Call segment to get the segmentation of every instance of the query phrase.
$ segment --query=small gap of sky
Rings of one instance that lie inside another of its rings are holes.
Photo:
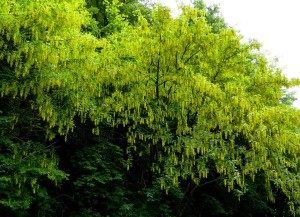
[[[221,13],[229,25],[235,28],[247,39],[257,39],[263,46],[263,50],[268,54],[270,58],[278,57],[279,61],[278,66],[282,68],[285,75],[289,78],[300,78],[300,30],[299,26],[300,14],[299,12],[300,0],[288,0],[284,1],[280,0],[204,0],[207,5],[219,4],[221,9]],[[170,8],[175,16],[179,13],[177,4],[178,5],[182,3],[186,4],[190,4],[191,0],[184,0],[180,1],[172,0],[158,0],[156,1]],[[293,104],[300,109],[300,88],[298,87],[291,90],[296,92],[296,97],[299,99]]]

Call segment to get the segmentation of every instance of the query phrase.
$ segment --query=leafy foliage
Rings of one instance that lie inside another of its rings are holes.
[[[110,212],[111,214],[121,212],[123,200],[124,189],[122,189],[123,173],[125,169],[125,162],[123,159],[122,152],[118,146],[105,142],[99,142],[99,144],[88,147],[84,147],[80,150],[77,151],[72,160],[72,164],[76,172],[73,184],[76,192],[76,201],[81,208],[91,210],[105,216],[105,212]],[[111,189],[108,192],[107,189]]]
[[[286,91],[285,89],[284,94],[285,95],[281,98],[281,102],[284,104],[291,106],[297,99],[295,96],[295,92]]]
[[[49,129],[57,125],[60,133],[65,134],[73,127],[73,119],[76,113],[84,113],[88,110],[87,103],[89,92],[95,91],[90,89],[90,85],[87,80],[92,79],[87,75],[92,75],[97,67],[96,64],[96,54],[95,49],[100,46],[100,42],[90,34],[86,33],[82,33],[81,28],[89,23],[90,18],[84,7],[84,1],[73,0],[60,2],[54,1],[3,1],[1,4],[0,15],[1,19],[0,28],[0,47],[1,49],[0,60],[3,70],[1,74],[1,83],[0,90],[2,97],[7,96],[13,98],[19,97],[25,99],[31,96],[35,98],[31,102],[31,107],[39,112],[40,116],[49,123]]]
[[[206,20],[209,25],[211,26],[212,32],[217,33],[221,33],[219,32],[223,29],[229,28],[228,27],[221,15],[220,11],[220,7],[217,5],[213,5],[209,7],[208,8],[203,0],[195,0],[193,3],[194,7],[200,10],[204,10],[206,12],[205,15]]]
[[[0,213],[7,216],[55,216],[251,216],[298,215],[299,195],[299,111],[289,106],[290,97],[281,90],[299,84],[299,80],[288,80],[275,65],[268,62],[256,41],[241,42],[242,36],[227,26],[217,6],[207,8],[203,1],[194,1],[194,8],[183,7],[181,16],[172,19],[169,9],[158,5],[152,9],[137,1],[87,1],[87,5],[82,0],[46,1],[0,1],[0,152]]]
[[[1,155],[0,159],[1,167],[0,180],[1,198],[0,203],[2,207],[10,208],[14,212],[25,210],[35,204],[37,205],[40,213],[46,212],[48,207],[42,203],[49,203],[50,199],[46,187],[43,183],[47,180],[53,181],[56,185],[68,177],[63,171],[62,171],[57,168],[58,161],[53,148],[29,141],[22,144],[14,143],[6,138],[1,137],[0,143],[1,147]]]
[[[151,9],[150,8],[152,4],[145,1],[131,0],[127,1],[121,0],[87,0],[87,7],[92,14],[94,19],[97,23],[97,27],[93,32],[99,37],[108,35],[120,30],[125,20],[133,25],[137,23],[137,16],[140,12],[142,14],[150,20]]]
[[[208,163],[212,161],[218,172],[224,176],[224,183],[231,190],[236,185],[244,188],[245,176],[254,177],[257,172],[262,170],[268,174],[267,182],[280,177],[285,179],[288,169],[295,168],[289,160],[293,152],[293,159],[297,159],[297,139],[294,135],[298,122],[290,122],[281,118],[283,114],[287,119],[290,108],[280,105],[281,92],[280,87],[291,85],[278,69],[274,70],[268,67],[266,61],[262,55],[255,55],[255,62],[251,53],[259,46],[255,43],[245,44],[240,43],[240,37],[232,30],[222,30],[219,35],[213,34],[203,18],[199,18],[195,10],[185,9],[179,19],[173,20],[167,11],[159,7],[153,14],[153,22],[150,27],[145,20],[141,19],[140,27],[135,31],[131,29],[122,32],[119,37],[112,37],[112,49],[109,45],[101,54],[102,59],[116,55],[108,78],[105,83],[114,87],[110,97],[106,97],[104,102],[117,118],[112,119],[104,113],[106,120],[111,121],[112,125],[128,125],[128,140],[133,150],[138,150],[145,144],[150,144],[148,150],[154,158],[153,165],[154,170],[174,178],[174,185],[178,182],[179,177],[185,178],[190,177],[197,183],[206,178],[209,171]],[[287,145],[281,138],[292,138]],[[285,161],[285,169],[278,169]],[[264,85],[267,79],[273,85]],[[294,145],[290,144],[292,139],[296,139]],[[284,160],[278,161],[280,155]],[[283,123],[285,131],[281,130]],[[166,187],[163,180],[162,187]]]

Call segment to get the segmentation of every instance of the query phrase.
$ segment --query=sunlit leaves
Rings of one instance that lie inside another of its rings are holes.
[[[281,87],[292,85],[281,73],[279,69],[270,66],[264,56],[259,53],[259,46],[256,42],[242,43],[239,35],[233,29],[222,29],[219,34],[213,33],[203,17],[198,17],[198,13],[194,9],[184,8],[180,18],[172,19],[166,9],[159,7],[153,12],[153,20],[151,24],[141,17],[138,28],[125,28],[120,34],[116,34],[109,38],[110,43],[101,54],[101,59],[107,63],[106,70],[110,73],[106,74],[105,83],[109,89],[103,103],[107,109],[101,109],[91,117],[100,116],[114,126],[122,125],[128,128],[127,138],[130,145],[127,152],[143,152],[144,146],[148,147],[148,152],[154,171],[172,179],[173,184],[177,185],[180,179],[191,178],[195,183],[199,183],[207,177],[211,170],[215,168],[224,181],[230,191],[237,186],[246,189],[245,176],[254,179],[256,175],[264,171],[267,183],[275,181],[288,196],[299,183],[294,183],[293,187],[283,186],[288,176],[298,175],[297,163],[299,138],[298,134],[299,118],[290,119],[291,116],[299,117],[299,112],[280,104],[282,94]],[[167,188],[162,178],[162,188]]]
[[[191,180],[196,184],[202,184],[212,173],[220,179],[229,190],[235,189],[235,193],[240,196],[247,187],[247,180],[254,180],[258,174],[265,178],[266,186],[269,190],[269,199],[273,199],[271,189],[272,184],[280,188],[292,200],[298,200],[299,180],[295,178],[299,176],[298,160],[299,156],[299,111],[281,104],[282,87],[289,87],[300,82],[289,80],[261,54],[257,42],[241,43],[242,38],[234,29],[222,28],[214,32],[201,11],[185,7],[181,16],[175,19],[171,17],[169,10],[159,6],[153,12],[151,22],[140,16],[138,26],[129,26],[120,14],[118,1],[107,2],[111,35],[104,40],[99,40],[81,30],[88,24],[90,18],[83,6],[83,1],[28,1],[7,1],[0,10],[1,23],[0,34],[1,97],[7,97],[11,100],[18,98],[29,99],[30,109],[37,111],[39,116],[47,125],[48,137],[52,138],[56,135],[49,132],[55,128],[60,135],[67,135],[75,126],[74,117],[78,117],[83,122],[88,118],[95,126],[93,134],[101,135],[101,123],[117,131],[120,127],[124,136],[124,154],[128,160],[127,165],[129,170],[134,157],[146,157],[153,172],[159,177],[161,188],[168,190],[171,185],[179,185],[183,179]],[[33,190],[37,182],[33,178],[29,183]]]
[[[1,7],[0,15],[1,19],[0,42],[1,53],[0,58],[2,69],[8,69],[1,72],[1,84],[0,91],[2,96],[7,95],[14,97],[26,98],[30,95],[36,96],[36,100],[32,102],[32,108],[38,110],[43,119],[50,123],[50,127],[59,126],[60,133],[64,134],[73,127],[72,119],[76,113],[84,114],[88,109],[88,96],[95,92],[96,82],[92,77],[98,67],[97,60],[97,55],[95,49],[105,45],[90,34],[82,32],[82,28],[89,23],[90,18],[84,7],[84,1],[73,1],[12,1],[4,3],[4,7]],[[95,82],[94,84],[87,82],[88,80]]]

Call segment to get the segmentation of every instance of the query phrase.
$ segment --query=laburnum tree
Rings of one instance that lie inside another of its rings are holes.
[[[86,112],[86,101],[89,99],[87,90],[93,92],[93,88],[89,89],[89,85],[93,84],[87,81],[92,78],[97,66],[97,62],[95,49],[99,47],[101,43],[94,37],[91,34],[82,32],[83,27],[88,25],[91,19],[87,11],[84,6],[84,1],[64,1],[60,2],[54,1],[1,1],[1,26],[0,30],[1,36],[1,64],[3,73],[1,75],[1,93],[2,97],[7,97],[25,99],[29,97],[34,99],[30,101],[32,109],[38,110],[40,116],[49,123],[49,127],[58,126],[60,133],[67,132],[69,128],[73,125],[72,120],[76,112],[82,113]]]
[[[250,180],[255,181],[255,177],[263,177],[269,200],[273,201],[272,187],[280,188],[290,200],[290,208],[295,211],[293,202],[299,201],[299,172],[298,168],[299,148],[299,111],[280,103],[283,93],[281,88],[298,84],[297,80],[290,81],[259,52],[260,45],[255,42],[241,43],[242,37],[232,29],[226,28],[217,33],[213,33],[205,18],[205,12],[183,7],[182,15],[175,19],[171,17],[169,11],[161,6],[154,10],[151,24],[141,17],[137,28],[128,27],[108,38],[109,44],[101,51],[103,88],[97,109],[89,113],[91,118],[97,122],[106,121],[116,127],[121,126],[127,128],[127,134],[129,162],[128,167],[139,156],[147,156],[153,174],[158,174],[162,189],[168,190],[173,185],[178,185],[185,180],[190,180],[197,185],[204,185],[211,174],[217,179],[222,181],[229,191],[234,190],[239,197],[246,190]]]
[[[33,1],[29,0],[15,1],[0,0],[0,82],[1,127],[0,136],[1,158],[0,186],[1,190],[0,203],[1,212],[11,210],[10,214],[4,212],[0,215],[8,216],[14,213],[19,217],[30,208],[37,211],[41,215],[47,215],[43,212],[51,207],[51,199],[49,193],[51,181],[56,184],[60,183],[67,178],[67,174],[58,168],[59,161],[54,145],[46,140],[55,137],[55,133],[66,134],[68,130],[74,126],[73,120],[75,115],[83,114],[88,110],[86,104],[93,90],[88,87],[93,78],[97,64],[95,49],[101,45],[99,41],[90,34],[83,32],[84,27],[89,25],[91,19],[85,7],[84,1],[77,0],[63,1]]]
[[[299,111],[282,103],[283,87],[288,88],[300,83],[296,80],[288,80],[276,66],[272,65],[260,51],[260,46],[256,41],[241,42],[242,37],[233,29],[227,27],[219,17],[214,15],[214,8],[208,9],[199,0],[197,7],[204,10],[184,7],[179,18],[172,18],[168,9],[157,5],[150,18],[143,17],[143,11],[135,11],[138,16],[136,25],[130,25],[121,10],[134,11],[130,7],[138,2],[123,5],[118,1],[88,1],[88,7],[83,0],[38,0],[7,1],[0,0],[0,149],[1,153],[0,186],[0,212],[7,216],[30,216],[30,212],[42,216],[56,216],[65,214],[71,216],[204,216],[230,215],[229,210],[203,188],[214,182],[231,192],[242,200],[243,196],[247,191],[251,192],[251,202],[260,197],[254,190],[261,189],[272,202],[279,193],[287,200],[292,213],[297,214],[300,188],[298,163],[299,155]],[[93,36],[97,33],[96,22],[87,11],[100,10],[97,3],[101,3],[108,20],[106,38],[100,40]],[[194,195],[200,189],[202,205],[196,206],[195,200],[187,200],[187,195]],[[65,188],[59,190],[54,184],[63,183]],[[201,206],[212,207],[208,212]]]

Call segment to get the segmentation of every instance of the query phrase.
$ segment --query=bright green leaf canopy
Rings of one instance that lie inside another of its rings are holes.
[[[95,86],[88,81],[93,81],[94,74],[97,67],[97,54],[94,50],[104,44],[90,34],[82,32],[82,28],[89,23],[90,17],[84,6],[84,1],[78,0],[59,1],[53,0],[32,1],[28,0],[22,1],[0,1],[0,49],[1,83],[0,90],[1,96],[7,96],[25,98],[36,98],[32,103],[32,108],[38,110],[42,118],[48,122],[50,127],[59,126],[59,130],[61,134],[67,133],[68,130],[73,127],[73,118],[76,113],[82,114],[87,112],[89,96],[95,91]]]
[[[212,170],[216,170],[229,190],[238,186],[242,189],[246,188],[245,177],[250,177],[254,180],[257,174],[264,174],[267,186],[270,190],[270,183],[274,183],[281,188],[289,198],[298,200],[300,187],[298,166],[299,152],[299,111],[281,104],[282,87],[288,87],[298,82],[290,81],[284,77],[279,69],[270,65],[259,49],[260,45],[256,42],[242,43],[241,38],[233,29],[224,29],[219,33],[212,32],[203,15],[205,12],[183,7],[183,14],[174,20],[167,9],[159,7],[153,12],[153,21],[149,23],[141,17],[137,28],[128,27],[118,34],[114,34],[109,38],[110,44],[101,52],[103,84],[104,88],[98,109],[90,113],[91,119],[102,121],[106,120],[113,126],[122,125],[128,129],[127,138],[131,145],[128,149],[128,153],[149,154],[153,170],[161,174],[161,186],[168,189],[168,179],[176,185],[181,179],[191,178],[195,183],[200,183]]]

